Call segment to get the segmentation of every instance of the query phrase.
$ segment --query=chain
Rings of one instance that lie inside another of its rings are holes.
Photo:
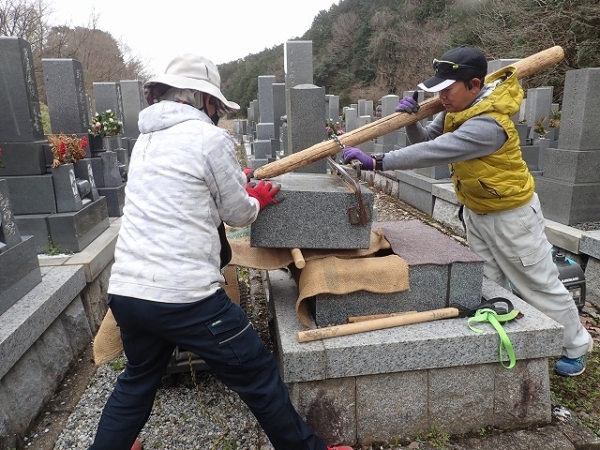
[[[224,440],[229,433],[230,429],[228,425],[224,420],[220,418],[215,416],[207,411],[204,405],[203,397],[199,387],[196,380],[196,374],[193,366],[191,352],[188,356],[188,360],[190,369],[190,374],[195,388],[198,396],[200,409],[203,415],[204,415],[211,420],[221,425],[224,429],[223,433],[219,437],[215,443],[211,446],[211,450],[215,450],[219,444]]]
[[[342,150],[346,149],[345,148],[345,145],[340,141],[339,137],[335,134],[333,134],[332,137],[335,140]]]

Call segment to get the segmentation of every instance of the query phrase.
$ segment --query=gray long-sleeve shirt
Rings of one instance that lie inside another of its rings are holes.
[[[407,137],[411,144],[406,147],[386,153],[382,161],[382,170],[401,170],[428,167],[473,159],[489,155],[493,153],[503,146],[507,139],[507,135],[501,125],[495,120],[488,116],[474,117],[466,121],[456,131],[443,134],[443,125],[446,112],[437,115],[432,123],[425,127],[418,123],[406,127]]]

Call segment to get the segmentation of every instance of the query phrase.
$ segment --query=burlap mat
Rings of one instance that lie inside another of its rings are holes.
[[[95,364],[99,366],[107,362],[112,360],[123,353],[123,345],[121,340],[120,331],[112,312],[109,308],[101,324],[93,342],[93,356]]]
[[[291,249],[277,248],[250,247],[250,233],[249,229],[240,229],[233,231],[228,231],[227,236],[232,249],[232,256],[231,265],[235,265],[263,270],[274,270],[286,267],[293,263],[293,259],[291,253]],[[365,249],[332,250],[330,249],[300,249],[305,261],[334,256],[342,258],[354,258],[367,256],[375,254],[377,251],[391,248],[390,244],[386,239],[382,229],[376,229],[371,231],[369,248]]]
[[[344,259],[333,256],[307,261],[306,266],[301,270],[298,283],[299,291],[299,296],[296,302],[296,312],[303,325],[310,327],[314,322],[304,299],[321,294],[329,294],[342,295],[360,291],[366,291],[381,294],[387,294],[405,291],[409,289],[408,265],[400,256],[392,255],[380,257],[366,257],[358,259]]]

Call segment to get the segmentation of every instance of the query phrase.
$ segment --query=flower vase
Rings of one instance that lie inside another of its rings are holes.
[[[110,136],[106,136],[102,138],[102,146],[105,151],[111,151],[112,149],[112,139]]]

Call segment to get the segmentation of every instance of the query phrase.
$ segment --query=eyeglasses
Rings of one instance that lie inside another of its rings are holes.
[[[476,67],[468,65],[460,64],[448,61],[433,59],[433,67],[435,72],[441,74],[451,74],[454,70],[463,69],[477,69]]]

